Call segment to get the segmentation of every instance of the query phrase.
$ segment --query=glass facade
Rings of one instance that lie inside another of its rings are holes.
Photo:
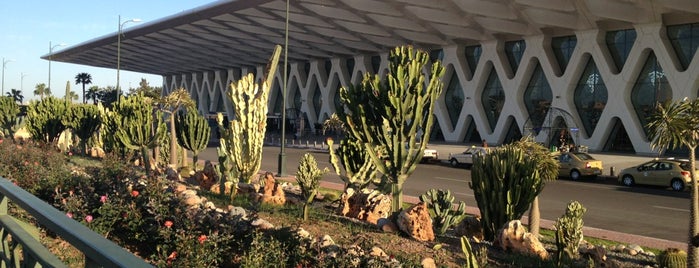
[[[381,65],[381,57],[378,55],[376,55],[371,57],[371,64],[374,75],[379,73],[379,69]]]
[[[351,76],[353,74],[354,66],[355,66],[355,62],[354,58],[347,58],[345,61],[346,66],[348,74]]]
[[[524,52],[526,48],[525,40],[520,40],[516,41],[505,42],[505,52],[513,72],[513,74],[516,74]]]
[[[445,141],[445,140],[440,124],[439,120],[437,119],[435,115],[432,115],[435,117],[431,132],[430,134],[429,141]]]
[[[341,100],[340,91],[340,87],[337,87],[337,88],[334,95],[333,100],[335,107],[335,111],[337,111],[344,108]]]
[[[574,102],[579,116],[582,122],[584,130],[588,137],[592,135],[595,129],[608,100],[608,92],[605,84],[593,59],[590,57],[586,66],[578,82],[574,95]]]
[[[476,45],[478,46],[469,46],[465,47],[465,58],[469,67],[469,68],[471,76],[472,78],[475,73],[482,51],[482,49],[480,45]]]
[[[466,133],[464,137],[463,142],[470,143],[481,143],[482,139],[480,133],[477,128],[473,118],[470,114],[467,118],[468,126]]]
[[[561,72],[564,73],[576,46],[577,40],[576,36],[563,36],[561,37],[554,37],[551,42],[552,49],[558,63],[561,69]]]
[[[507,121],[510,121],[509,128],[507,129],[507,133],[504,140],[503,139],[503,144],[507,144],[512,143],[518,141],[523,137],[520,129],[514,117],[510,116]],[[492,141],[487,141],[490,142],[494,142]]]
[[[613,125],[610,132],[610,136],[604,146],[604,151],[635,153],[633,146],[623,124],[619,118],[617,117],[612,119]]]
[[[687,69],[699,46],[699,23],[692,24],[688,24],[668,26],[667,31],[668,39],[669,39],[684,70]]]
[[[618,72],[622,70],[634,43],[636,39],[636,33],[634,29],[626,29],[628,30],[611,31],[606,33],[606,42],[607,46],[616,65]]]
[[[527,87],[524,93],[524,102],[528,112],[531,126],[535,134],[537,135],[542,126],[547,112],[551,105],[552,97],[552,92],[549,84],[540,65],[537,63],[536,68],[531,77]]]
[[[292,97],[293,95],[293,107],[289,107],[295,109],[299,112],[302,106],[302,103],[300,91],[298,88],[299,87],[294,87]]]
[[[332,68],[332,64],[330,60],[326,60],[324,63],[325,74],[327,78],[329,76]]]
[[[317,84],[316,86],[313,95],[313,108],[317,118],[320,118],[320,113],[322,106],[322,94],[319,86]]]
[[[655,110],[656,105],[671,100],[672,96],[672,91],[664,72],[657,60],[655,54],[651,52],[639,76],[631,93],[631,101],[639,120],[646,135],[648,134],[648,130],[646,126],[648,118],[652,115]]]
[[[281,88],[279,84],[280,83],[273,83],[275,84],[274,88],[274,92],[276,92],[275,97],[276,95],[274,102],[273,113],[275,114],[279,113],[279,115],[282,111],[282,103],[283,97]]]
[[[444,100],[451,123],[454,128],[458,122],[458,119],[463,107],[464,103],[464,96],[461,84],[456,73],[453,73],[445,91],[445,95]]]
[[[500,116],[505,100],[505,93],[502,86],[497,73],[493,67],[486,83],[481,97],[481,101],[490,127],[490,131],[494,129]]]
[[[434,62],[435,60],[443,61],[444,54],[442,49],[435,49],[429,51],[430,61]]]

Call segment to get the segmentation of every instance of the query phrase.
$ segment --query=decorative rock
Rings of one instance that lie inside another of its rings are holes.
[[[228,182],[228,181],[224,183],[224,194],[229,195],[231,194],[231,188],[233,184],[232,182]],[[220,189],[220,183],[215,183],[215,184],[211,186],[210,191],[214,194],[221,194]]]
[[[374,190],[369,189],[365,189],[360,192],[355,192],[352,188],[348,188],[341,196],[341,203],[337,210],[338,215],[354,218],[376,224],[380,218],[386,218],[390,215],[391,207],[391,197]]]
[[[240,207],[232,206],[228,206],[229,215],[235,217],[237,216],[242,218],[246,218],[246,210]]]
[[[393,222],[386,218],[382,218],[377,221],[377,225],[383,232],[388,233],[394,233],[398,231],[398,227]]]
[[[212,161],[206,160],[205,163],[203,171],[203,173],[206,177],[215,182],[217,182],[219,181],[219,177],[215,167],[211,162]]]
[[[186,205],[192,207],[192,206],[196,206],[202,204],[202,198],[195,194],[193,195],[184,195],[182,199],[182,202]]]
[[[527,232],[522,224],[520,220],[514,220],[507,223],[498,233],[493,244],[507,250],[512,250],[518,252],[539,256],[542,259],[548,259],[548,253],[542,244],[535,235]]]
[[[406,233],[411,237],[419,241],[432,241],[435,237],[431,218],[427,206],[423,201],[414,205],[408,209],[401,211],[397,219],[397,224],[400,230]]]
[[[260,198],[261,202],[264,203],[277,205],[281,205],[285,204],[286,200],[285,194],[281,187],[278,186],[274,177],[274,175],[270,172],[266,172],[264,180],[265,180],[265,184],[262,195]]]
[[[477,241],[480,241],[484,239],[483,229],[480,223],[480,216],[467,216],[459,223],[455,229],[456,233],[460,236],[465,236],[473,239]]]
[[[434,259],[430,258],[431,257],[427,257],[423,259],[422,258],[421,264],[423,268],[435,268],[437,267],[435,262]]]
[[[369,255],[374,257],[383,258],[387,258],[388,256],[382,249],[376,246],[375,246],[371,248]]]
[[[177,184],[176,185],[174,191],[175,194],[181,194],[187,189],[186,185],[179,183]]]
[[[182,179],[180,175],[176,170],[171,167],[167,167],[166,172],[165,170],[166,175],[166,179],[170,181],[181,181],[181,179]]]
[[[212,202],[206,202],[204,205],[204,209],[206,209],[215,210],[216,208],[215,204]]]
[[[632,244],[627,247],[630,248],[634,250],[638,253],[640,253],[644,252],[643,248],[640,246],[636,244]]]
[[[299,227],[296,232],[297,236],[303,239],[307,239],[311,238],[311,234],[307,231],[304,229]]]
[[[91,157],[96,158],[103,158],[105,157],[105,153],[103,149],[99,147],[93,147],[88,150],[90,151],[89,153]]]
[[[237,187],[238,189],[238,193],[243,194],[257,193],[259,190],[260,186],[259,184],[255,184],[239,183]]]
[[[263,219],[258,218],[251,222],[251,224],[252,226],[262,230],[269,230],[274,228],[274,225]]]
[[[330,246],[335,245],[335,243],[333,239],[328,235],[323,235],[319,240],[319,244],[321,248],[327,247]]]

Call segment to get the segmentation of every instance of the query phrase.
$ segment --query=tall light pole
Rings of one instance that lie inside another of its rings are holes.
[[[24,77],[28,75],[29,74],[21,73],[21,82],[20,91],[24,92],[23,91],[23,81]]]
[[[13,61],[15,60],[9,60],[11,59],[6,60],[3,57],[2,72],[2,91],[0,95],[0,96],[4,95],[4,77],[6,65],[8,63]]]
[[[48,66],[48,80],[47,89],[50,90],[51,88],[51,68],[52,52],[54,48],[62,46],[64,46],[67,44],[61,43],[53,46],[51,40],[49,43],[49,47]]]
[[[122,22],[121,20],[121,16],[119,15],[118,31],[117,36],[118,36],[117,41],[117,80],[116,84],[117,96],[117,102],[119,99],[120,94],[121,96],[120,81],[120,48],[121,38],[123,27],[126,23],[132,22],[136,23],[142,21],[139,19],[132,19]]]
[[[285,132],[286,110],[287,78],[288,80],[287,73],[288,48],[289,16],[289,0],[286,0],[286,16],[285,31],[284,58],[283,81],[284,84],[282,88],[282,124],[280,146],[280,152],[278,158],[278,176],[286,176],[286,166],[285,143]]]

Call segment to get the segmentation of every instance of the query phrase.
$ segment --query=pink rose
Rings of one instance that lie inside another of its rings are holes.
[[[169,220],[168,220],[164,222],[164,226],[168,228],[170,228],[173,224],[173,222]]]
[[[207,236],[202,234],[202,235],[199,236],[198,241],[201,243],[199,244],[203,244],[207,239]]]
[[[66,213],[66,216],[70,218],[73,218],[73,214],[71,212],[67,212],[69,213]]]
[[[101,203],[105,203],[107,201],[107,197],[108,196],[104,195],[100,197],[100,201]]]
[[[93,216],[89,215],[88,214],[85,218],[85,221],[89,223],[92,221],[93,221]]]

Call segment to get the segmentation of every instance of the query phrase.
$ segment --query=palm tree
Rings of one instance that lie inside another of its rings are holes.
[[[82,84],[82,95],[83,103],[86,103],[87,100],[86,99],[85,88],[86,84],[91,84],[91,79],[92,79],[90,74],[86,73],[82,72],[84,73],[78,73],[75,77],[75,84]]]
[[[35,91],[34,89],[33,94],[36,96],[40,96],[41,99],[44,99],[45,94],[47,96],[51,94],[51,92],[49,88],[44,83],[40,83],[35,86]]]
[[[687,267],[699,267],[699,192],[696,174],[696,160],[695,153],[696,149],[699,144],[699,99],[690,100],[686,98],[682,100],[670,102],[663,105],[658,104],[656,112],[651,116],[647,125],[649,140],[651,140],[651,149],[661,152],[667,149],[673,149],[683,145],[689,149],[691,188],[691,198],[689,233],[689,241],[687,251]]]
[[[84,99],[87,100],[88,100],[92,99],[94,104],[96,105],[99,98],[99,92],[100,90],[98,86],[93,86],[89,88],[86,94]]]
[[[67,96],[66,99],[67,100],[72,100],[70,101],[77,100],[79,99],[79,95],[74,91],[69,91]]]
[[[22,93],[20,90],[12,89],[11,88],[11,92],[6,92],[6,96],[11,97],[13,98],[16,103],[21,104],[24,98]]]

